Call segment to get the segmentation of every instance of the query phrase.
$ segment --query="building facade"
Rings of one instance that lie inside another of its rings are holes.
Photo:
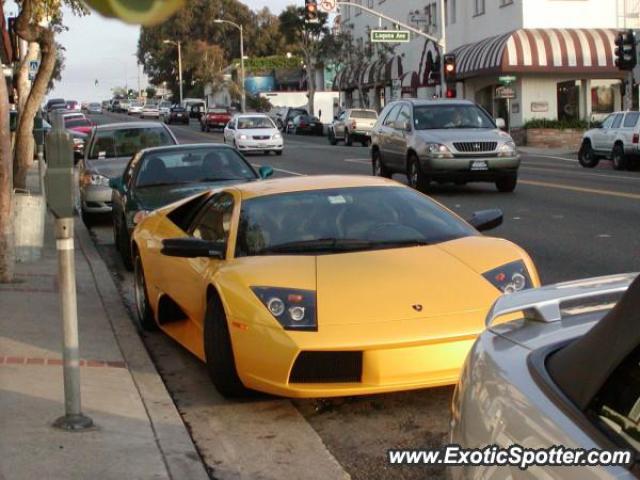
[[[497,117],[502,117],[516,128],[535,118],[591,120],[622,107],[621,81],[625,77],[614,65],[614,41],[619,29],[640,27],[640,0],[354,0],[359,3],[417,28],[440,40],[444,31],[445,52],[457,54],[457,97],[476,101]],[[334,86],[341,91],[341,101],[346,106],[353,105],[379,108],[389,101],[404,96],[428,98],[440,95],[438,83],[441,53],[438,43],[413,34],[409,43],[388,44],[382,54],[380,46],[370,44],[370,29],[395,29],[391,23],[377,18],[355,7],[343,6],[338,20],[341,31],[350,33],[354,41],[366,45],[374,54],[367,64],[347,65],[338,73]],[[506,101],[496,97],[496,90],[503,76],[516,77],[510,87],[516,92],[508,113]],[[444,29],[441,25],[442,8],[444,12]]]

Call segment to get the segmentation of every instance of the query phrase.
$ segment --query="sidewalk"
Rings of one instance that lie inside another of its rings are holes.
[[[120,300],[115,285],[83,226],[76,224],[75,253],[80,341],[82,404],[83,413],[93,418],[96,428],[90,431],[74,433],[62,432],[51,427],[51,423],[64,413],[64,402],[61,357],[62,336],[57,284],[57,261],[52,219],[47,218],[44,257],[38,262],[17,265],[17,283],[0,285],[0,480],[36,479],[189,479],[204,480],[209,478],[184,425]]]
[[[540,148],[521,146],[517,148],[519,152],[528,155],[556,156],[568,156],[577,159],[578,151],[570,148]]]

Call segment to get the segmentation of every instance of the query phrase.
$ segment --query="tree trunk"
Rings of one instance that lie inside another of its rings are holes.
[[[56,58],[54,35],[52,31],[46,30],[39,38],[41,54],[41,64],[20,116],[16,133],[14,169],[14,183],[16,188],[26,189],[27,173],[33,162],[34,150],[33,134],[34,118],[46,93],[49,81],[54,70]]]
[[[17,110],[19,115],[23,112],[31,87],[31,82],[29,79],[29,66],[30,62],[38,59],[39,55],[39,45],[35,42],[30,42],[25,53],[26,53],[15,75],[15,82],[17,93]]]
[[[9,120],[9,100],[6,80],[3,75],[0,79],[0,283],[13,282],[15,261],[12,202],[13,198],[11,140]]]
[[[306,56],[307,68],[307,75],[308,97],[308,109],[309,115],[314,116],[315,107],[314,103],[315,91],[315,66],[310,56]]]

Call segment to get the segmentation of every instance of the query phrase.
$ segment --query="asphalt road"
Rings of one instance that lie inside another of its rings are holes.
[[[463,187],[435,186],[430,195],[467,219],[473,211],[490,208],[501,208],[505,215],[505,224],[489,234],[512,240],[527,250],[538,267],[543,284],[591,276],[640,270],[640,237],[637,233],[640,222],[640,172],[616,172],[606,160],[596,169],[587,170],[579,166],[574,156],[566,155],[525,154],[523,158],[519,185],[513,194],[498,193],[492,184],[473,184]],[[439,478],[443,470],[428,471],[422,468],[389,469],[385,455],[388,447],[420,448],[444,443],[448,427],[451,387],[404,393],[332,400],[297,401],[293,403],[318,433],[331,452],[354,478]],[[217,431],[234,428],[234,424],[212,426],[212,418],[228,417],[234,411],[255,424],[268,423],[276,411],[290,407],[291,402],[279,399],[260,399],[251,404],[227,402],[219,396],[208,380],[204,367],[184,350],[161,334],[143,334],[144,340],[213,475],[225,477],[234,467],[221,462]],[[272,165],[278,175],[355,174],[367,175],[371,173],[367,147],[330,146],[324,137],[285,136],[285,153],[281,156],[252,155],[249,160],[255,165]],[[120,284],[125,304],[133,309],[131,274],[124,272],[113,246],[111,229],[107,218],[104,224],[93,228],[93,235],[104,257]],[[222,142],[222,134],[200,132],[198,122],[192,121],[191,126],[171,126],[180,143]],[[263,447],[275,461],[288,461],[275,446],[287,438],[266,441]],[[124,115],[106,114],[94,117],[98,123],[134,120]]]

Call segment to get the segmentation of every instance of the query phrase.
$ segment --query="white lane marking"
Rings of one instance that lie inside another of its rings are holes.
[[[349,158],[347,159],[343,159],[344,162],[355,163],[357,163],[369,165],[371,162],[370,160],[361,158]]]
[[[292,175],[299,176],[306,176],[307,174],[292,171],[279,168],[272,167],[274,171],[285,173]],[[256,164],[252,164],[255,168],[259,168],[263,165]]]
[[[600,234],[596,236],[599,238],[611,238],[611,235],[607,234]]]
[[[566,162],[577,163],[578,163],[578,159],[570,159],[562,157],[549,155],[537,154],[533,154],[523,153],[523,156],[531,158],[547,158],[561,160]]]
[[[574,175],[574,179],[576,174],[579,176],[584,176],[604,178],[618,179],[628,181],[636,181],[640,180],[640,176],[627,176],[606,174],[602,174],[587,172],[580,170],[565,170],[561,169],[547,168],[535,166],[524,165],[520,167],[521,169],[534,170],[548,171],[556,173],[565,174],[569,174]]]

